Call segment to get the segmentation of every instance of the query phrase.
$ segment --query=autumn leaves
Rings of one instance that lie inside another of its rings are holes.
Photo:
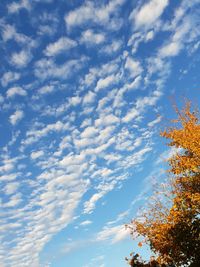
[[[164,266],[168,264],[173,264],[176,266],[200,266],[200,134],[199,113],[191,111],[190,103],[187,103],[185,108],[180,111],[176,108],[176,112],[178,116],[177,120],[172,121],[172,126],[166,129],[161,135],[170,141],[168,145],[171,147],[179,148],[177,153],[168,160],[170,168],[168,172],[170,177],[168,184],[168,194],[164,194],[160,192],[161,198],[157,197],[155,201],[151,204],[149,209],[144,212],[142,222],[136,218],[130,225],[138,235],[143,237],[145,242],[149,244],[152,250],[157,256],[157,261]]]

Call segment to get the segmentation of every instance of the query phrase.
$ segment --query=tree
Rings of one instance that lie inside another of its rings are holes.
[[[129,259],[126,257],[125,259],[131,267],[156,267],[160,266],[157,264],[159,264],[157,260],[156,260],[154,256],[153,255],[148,263],[145,263],[139,256],[139,254],[136,254],[132,253],[130,254],[131,258]],[[162,267],[166,267],[164,264]]]
[[[161,133],[161,136],[170,140],[168,146],[178,149],[176,154],[168,160],[170,168],[168,172],[171,178],[165,186],[165,191],[157,192],[157,195],[146,211],[142,215],[142,220],[138,218],[134,219],[129,226],[134,233],[144,237],[143,242],[148,243],[153,251],[158,255],[157,259],[160,263],[167,264],[173,264],[176,266],[189,266],[194,267],[200,266],[200,135],[199,112],[191,112],[191,104],[187,103],[184,109],[180,111],[176,108],[178,118],[172,121],[173,125]]]

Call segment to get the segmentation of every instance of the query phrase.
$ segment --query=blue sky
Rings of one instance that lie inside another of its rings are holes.
[[[139,211],[143,207],[155,184],[163,181],[163,170],[167,167],[161,162],[172,152],[166,148],[166,141],[159,138],[159,132],[170,122],[165,118],[173,118],[174,112],[171,103],[175,101],[179,107],[189,97],[197,107],[200,99],[199,95],[200,27],[199,13],[200,0],[171,1],[165,0],[132,1],[128,0],[93,1],[63,0],[26,0],[16,1],[0,0],[0,50],[1,56],[0,75],[0,133],[1,160],[0,165],[1,214],[0,229],[1,233],[0,252],[0,265],[4,267],[15,266],[48,267],[120,267],[127,266],[123,259],[132,251],[138,251],[147,258],[150,254],[147,248],[139,249],[124,227]]]

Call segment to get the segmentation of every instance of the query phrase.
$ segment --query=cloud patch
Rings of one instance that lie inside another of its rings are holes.
[[[27,93],[23,88],[18,86],[19,87],[12,87],[7,90],[6,94],[8,98],[12,98],[16,96],[16,95],[21,96],[26,96],[27,94]]]
[[[11,56],[10,62],[14,67],[19,68],[24,68],[28,65],[32,58],[32,57],[29,51],[27,50],[23,50],[18,53],[13,53]]]
[[[139,10],[135,11],[134,9],[130,16],[131,19],[134,19],[135,23],[135,25],[137,28],[144,27],[148,28],[152,27],[152,23],[153,24],[157,21],[164,11],[167,6],[168,6],[169,2],[168,0],[158,1],[160,0],[151,0],[139,8]]]
[[[24,116],[24,112],[21,110],[17,110],[11,115],[10,115],[9,119],[11,124],[14,125],[15,125],[20,121],[21,121]]]
[[[49,44],[46,48],[44,52],[45,55],[49,57],[54,56],[55,56],[61,53],[69,50],[77,46],[77,42],[69,38],[65,37],[61,37],[60,39],[53,43]]]

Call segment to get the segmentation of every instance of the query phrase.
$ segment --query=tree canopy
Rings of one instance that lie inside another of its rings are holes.
[[[165,191],[161,190],[154,199],[155,199],[142,215],[142,220],[138,218],[134,219],[129,226],[133,232],[144,238],[143,242],[149,244],[152,250],[157,256],[157,262],[160,264],[172,264],[175,266],[192,266],[190,267],[200,266],[200,132],[199,115],[198,111],[191,111],[191,104],[188,102],[183,110],[176,109],[177,119],[172,121],[172,125],[162,132],[161,136],[169,140],[168,146],[176,149],[176,153],[168,159],[170,168],[168,171],[170,178],[165,186]],[[138,264],[132,266],[143,266]]]

